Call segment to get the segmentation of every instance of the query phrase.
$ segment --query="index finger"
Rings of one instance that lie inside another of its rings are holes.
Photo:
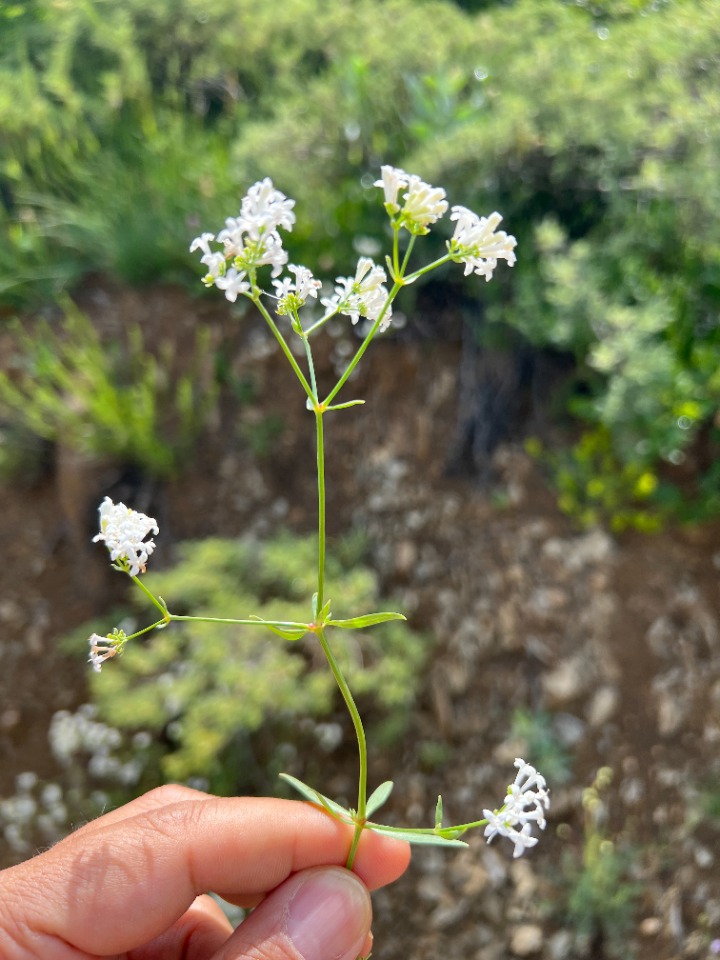
[[[159,935],[183,914],[198,894],[210,890],[228,898],[259,897],[273,889],[293,873],[312,866],[345,864],[352,837],[352,828],[310,805],[294,801],[259,798],[205,798],[197,800],[189,799],[147,810],[121,821],[95,827],[84,842],[82,830],[38,858],[0,875],[0,909],[9,910],[7,922],[17,931],[31,931],[54,942],[60,941],[92,954],[122,953]],[[410,858],[407,844],[373,833],[363,833],[353,868],[370,889],[392,882],[404,871]],[[10,878],[9,890],[1,882]]]

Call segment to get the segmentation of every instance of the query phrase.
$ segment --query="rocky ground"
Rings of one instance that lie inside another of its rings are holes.
[[[376,751],[371,758],[371,780],[395,779],[388,820],[429,826],[441,791],[448,820],[470,820],[501,801],[516,755],[537,763],[550,781],[553,802],[543,843],[518,861],[504,840],[489,846],[473,834],[468,851],[417,850],[408,877],[376,897],[376,955],[391,960],[452,955],[488,960],[511,956],[551,960],[635,956],[642,960],[709,957],[720,932],[720,530],[716,527],[674,530],[652,537],[576,531],[557,511],[542,475],[518,444],[505,444],[493,454],[489,484],[445,476],[458,418],[458,345],[378,342],[348,390],[368,402],[328,422],[328,507],[331,534],[359,526],[369,533],[373,560],[387,592],[399,598],[414,626],[431,631],[438,640],[411,730],[393,751]],[[84,667],[53,646],[59,633],[104,609],[117,594],[117,581],[89,543],[97,501],[121,479],[115,466],[88,462],[59,447],[48,471],[1,491],[0,538],[5,553],[0,586],[0,795],[11,796],[17,774],[30,769],[49,779],[58,773],[45,737],[51,714],[84,701]],[[267,532],[283,524],[302,532],[314,527],[315,498],[311,419],[267,338],[249,321],[240,335],[228,326],[226,306],[164,290],[141,296],[102,286],[85,291],[83,305],[110,335],[129,316],[142,324],[150,340],[170,337],[187,348],[197,318],[213,327],[237,379],[252,375],[256,400],[236,414],[224,409],[182,477],[163,485],[135,485],[172,541],[215,533]],[[351,797],[354,772],[352,753],[341,749],[327,756],[327,793]],[[247,436],[270,416],[280,417],[284,429],[266,452],[253,450]],[[341,362],[349,343],[341,336],[327,339],[318,365],[321,377]],[[612,783],[584,810],[582,794],[603,767],[612,769]]]

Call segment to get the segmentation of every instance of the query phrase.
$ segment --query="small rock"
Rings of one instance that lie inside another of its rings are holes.
[[[551,960],[568,960],[574,953],[574,947],[575,947],[573,935],[567,930],[560,930],[551,936],[548,942],[548,954]]]
[[[512,934],[510,942],[510,950],[515,956],[524,957],[539,953],[543,944],[543,935],[541,926],[533,924],[523,924],[515,929]]]
[[[542,684],[546,694],[554,706],[565,704],[576,699],[585,691],[591,678],[587,664],[584,659],[573,657],[562,661],[554,670],[545,673],[542,677]]]
[[[614,545],[612,539],[603,531],[599,529],[577,538],[564,540],[559,538],[553,538],[547,541],[543,548],[543,552],[548,558],[560,561],[567,570],[574,571],[579,571],[589,565],[602,563],[608,561],[614,552]]]
[[[586,715],[590,726],[594,728],[598,728],[602,726],[611,719],[616,712],[620,701],[620,693],[617,687],[608,685],[599,688],[593,695],[586,711]]]
[[[706,869],[713,865],[715,858],[712,852],[708,848],[701,846],[697,846],[694,851],[694,859],[699,868]]]
[[[642,936],[647,937],[655,937],[662,931],[662,922],[660,918],[656,917],[647,917],[639,924],[639,930]]]

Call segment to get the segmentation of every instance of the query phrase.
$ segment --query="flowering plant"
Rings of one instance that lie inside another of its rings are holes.
[[[516,759],[517,774],[499,810],[485,809],[481,820],[444,827],[442,797],[438,798],[434,827],[417,829],[386,826],[370,819],[388,798],[394,785],[388,780],[368,795],[368,762],[366,738],[362,720],[329,638],[333,630],[363,629],[391,620],[405,620],[401,612],[375,611],[344,619],[334,619],[325,585],[326,517],[324,416],[365,402],[360,399],[335,401],[374,338],[392,324],[392,304],[402,288],[447,262],[463,263],[465,274],[475,273],[489,281],[500,259],[514,265],[516,239],[497,229],[502,219],[497,212],[483,218],[462,206],[453,207],[449,217],[456,225],[445,255],[411,272],[408,265],[417,239],[425,234],[448,210],[445,191],[391,166],[383,166],[376,187],[381,187],[392,233],[392,249],[383,267],[361,256],[353,276],[338,277],[331,297],[319,297],[322,285],[305,266],[288,265],[279,230],[290,231],[295,221],[294,202],[283,195],[268,177],[252,186],[242,201],[238,217],[229,217],[219,234],[203,233],[192,242],[190,251],[199,251],[206,271],[203,282],[222,291],[231,303],[241,296],[250,300],[263,316],[306,396],[306,406],[314,414],[316,431],[318,512],[317,589],[311,600],[308,622],[267,620],[252,616],[244,620],[185,616],[172,614],[161,597],[152,595],[140,578],[156,544],[147,535],[159,533],[155,520],[106,498],[100,508],[100,532],[94,539],[105,541],[115,568],[130,576],[160,613],[159,620],[127,637],[119,628],[102,638],[95,633],[90,639],[90,662],[98,672],[106,660],[122,653],[128,641],[176,621],[188,620],[257,626],[291,641],[314,633],[349,711],[358,743],[359,775],[357,809],[346,809],[314,788],[288,775],[282,775],[301,795],[355,828],[347,863],[351,867],[362,831],[371,830],[419,843],[462,847],[461,834],[482,826],[488,842],[499,835],[512,841],[516,858],[539,841],[532,834],[533,824],[543,830],[549,797],[544,778],[525,760]],[[323,397],[316,379],[310,338],[339,313],[360,326],[363,339],[334,386]],[[290,332],[299,338],[306,361],[306,373],[302,370],[289,343],[285,325],[274,320],[264,298],[272,299],[276,316],[289,320]],[[304,324],[299,310],[318,299],[324,310],[323,315]],[[270,267],[274,294],[262,288],[258,279],[260,268]],[[404,232],[408,237],[402,257],[400,239]]]

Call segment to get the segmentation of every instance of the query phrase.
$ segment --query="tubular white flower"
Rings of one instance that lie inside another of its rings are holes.
[[[88,641],[90,651],[88,662],[92,664],[94,672],[100,672],[103,663],[108,659],[114,656],[118,653],[118,647],[108,642],[108,637],[102,637],[96,634],[92,634]]]
[[[495,211],[488,218],[482,217],[462,206],[453,206],[450,219],[457,222],[452,239],[448,243],[448,250],[453,260],[465,264],[465,276],[473,272],[489,281],[499,259],[505,259],[510,267],[517,261],[514,251],[517,239],[503,231],[495,232],[503,217]]]
[[[210,233],[203,233],[192,241],[190,251],[202,251],[201,262],[209,268],[203,282],[209,286],[214,285],[225,292],[228,299],[234,301],[239,294],[249,293],[252,287],[248,284],[246,288],[238,274],[253,273],[257,267],[269,264],[272,268],[272,277],[278,277],[289,258],[283,249],[278,227],[291,231],[296,218],[292,210],[295,201],[288,198],[274,187],[269,177],[252,185],[242,201],[239,216],[226,218],[224,228],[216,236]],[[209,247],[212,240],[222,245],[222,251],[214,251]],[[226,270],[226,262],[232,262],[232,269]],[[236,272],[231,275],[233,267]]]
[[[389,165],[383,165],[381,168],[381,179],[374,182],[374,187],[383,187],[384,193],[386,210],[391,215],[396,214],[400,208],[397,202],[397,198],[399,190],[408,186],[409,180],[409,176],[402,169],[393,167]]]
[[[246,280],[246,275],[244,271],[238,271],[236,268],[232,267],[226,271],[224,275],[216,278],[214,282],[216,287],[224,292],[226,299],[231,302],[235,302],[239,294],[247,293],[250,289],[250,284]]]
[[[402,169],[384,165],[381,169],[381,179],[375,182],[374,186],[383,188],[384,192],[386,210],[391,217],[399,213],[398,223],[411,233],[419,235],[426,234],[430,225],[442,217],[448,208],[444,189],[432,187],[417,176],[408,174]],[[402,209],[398,202],[398,192],[404,188],[406,192],[401,195],[405,202]]]
[[[412,233],[427,233],[429,225],[435,222],[443,216],[449,207],[445,197],[445,189],[432,187],[416,176],[410,176],[408,186],[408,190],[404,195],[405,203],[402,213],[402,221]]]
[[[372,322],[376,321],[386,306],[388,298],[388,292],[385,286],[386,275],[384,270],[367,257],[360,257],[355,277],[336,277],[335,295],[331,298],[320,300],[329,311],[341,313],[350,317],[353,324],[357,323],[361,315]],[[390,325],[392,313],[391,305],[387,305],[386,311],[379,329],[383,331]]]
[[[276,231],[279,226],[290,232],[296,219],[292,209],[296,202],[288,198],[274,187],[271,179],[266,177],[261,181],[256,182],[248,191],[241,204],[240,217],[236,220],[238,229],[254,240],[258,240],[265,235]]]
[[[538,839],[532,836],[532,826],[535,822],[541,830],[547,826],[544,813],[549,807],[550,800],[545,780],[534,767],[518,757],[515,761],[518,772],[514,781],[509,787],[502,809],[493,811],[485,809],[482,814],[488,821],[484,833],[489,843],[497,835],[509,838],[515,845],[513,856],[518,857],[528,848],[536,845]]]
[[[159,530],[155,519],[133,510],[122,503],[115,504],[106,496],[99,508],[100,518],[100,532],[93,538],[93,542],[104,541],[110,553],[111,560],[128,566],[127,572],[134,577],[145,571],[147,560],[156,547],[153,540],[144,542],[144,538],[150,533],[158,534]]]
[[[273,282],[278,300],[278,306],[277,311],[280,316],[285,315],[293,309],[297,310],[304,305],[309,296],[317,299],[318,291],[321,287],[321,282],[315,279],[309,269],[303,266],[290,265],[287,269],[295,275],[294,281],[289,277],[284,277],[281,281],[275,280]]]

